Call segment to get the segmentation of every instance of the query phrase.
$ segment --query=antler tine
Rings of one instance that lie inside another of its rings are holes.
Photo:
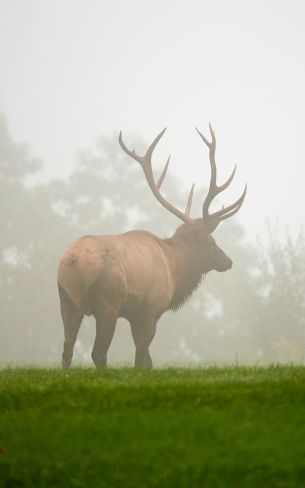
[[[233,179],[235,175],[237,167],[235,163],[235,165],[231,174],[228,179],[227,179],[225,183],[224,183],[220,186],[217,187],[219,190],[218,194],[219,193],[226,189],[229,186]]]
[[[136,154],[134,148],[132,151],[128,149],[124,142],[122,138],[122,131],[120,131],[119,136],[119,143],[122,149],[131,157],[136,160],[142,165],[143,165],[143,157],[140,156]]]
[[[216,140],[215,133],[212,128],[211,124],[209,122],[209,126],[212,137],[212,142],[211,142],[205,137],[203,133],[202,134],[196,126],[195,128],[196,130],[206,145],[207,145],[210,149],[214,141],[214,144],[216,144]]]
[[[240,209],[242,205],[247,192],[247,185],[246,183],[244,191],[242,195],[234,204],[229,207],[226,207],[224,215],[221,210],[220,213],[220,215],[218,219],[220,221],[219,222],[228,218],[234,215]]]
[[[227,207],[224,207],[220,210],[212,214],[211,217],[213,219],[218,219],[219,221],[224,220],[229,217],[235,214],[239,209],[242,205],[247,192],[247,184],[246,184],[243,192],[240,198],[237,200],[232,204]]]
[[[185,212],[185,215],[188,219],[190,216],[190,212],[192,204],[193,195],[194,191],[195,183],[194,183],[191,188],[191,190],[188,199]]]
[[[131,157],[136,160],[143,166],[143,164],[147,163],[151,157],[154,149],[166,130],[166,126],[156,137],[150,145],[147,150],[145,155],[143,156],[138,155],[135,151],[136,150],[129,150],[125,144],[122,138],[122,131],[120,131],[119,136],[119,142],[122,149]]]
[[[166,163],[164,168],[158,180],[156,185],[159,190],[163,182],[166,175],[167,170],[169,165],[171,155],[169,155],[169,156]]]
[[[151,144],[148,149],[146,153],[145,158],[149,158],[150,159],[155,148],[157,144],[161,138],[164,134],[167,128],[165,127],[156,137]]]
[[[166,128],[164,128],[153,141],[148,148],[144,156],[140,156],[136,154],[135,150],[131,151],[127,148],[122,139],[122,132],[120,132],[119,137],[119,141],[120,145],[125,152],[131,157],[140,163],[144,172],[147,182],[152,192],[156,198],[164,207],[183,221],[187,223],[191,221],[191,220],[187,214],[182,212],[176,208],[160,194],[159,190],[163,182],[169,165],[170,157],[169,157],[163,170],[157,182],[155,181],[152,169],[152,162],[151,160],[153,152],[157,144],[165,132]]]

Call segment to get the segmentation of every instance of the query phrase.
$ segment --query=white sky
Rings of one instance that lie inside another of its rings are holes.
[[[0,0],[0,110],[6,114],[14,139],[29,142],[33,155],[43,158],[47,177],[63,177],[72,169],[79,149],[93,145],[99,134],[110,135],[122,128],[125,134],[138,134],[149,142],[165,125],[168,129],[160,144],[158,167],[171,151],[173,156],[170,171],[180,178],[182,187],[187,192],[191,183],[196,180],[198,186],[209,179],[208,152],[193,129],[195,125],[207,134],[210,119],[217,131],[219,176],[221,180],[228,175],[233,163],[238,162],[238,173],[232,190],[224,198],[225,204],[240,194],[246,180],[249,188],[245,204],[239,215],[251,237],[265,229],[267,219],[272,221],[278,218],[294,231],[304,222],[305,192],[305,9],[303,1],[191,0],[186,1],[134,0]]]

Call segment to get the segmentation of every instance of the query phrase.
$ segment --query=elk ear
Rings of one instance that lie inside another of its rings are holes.
[[[217,227],[220,222],[220,220],[219,219],[215,219],[211,221],[204,224],[205,229],[208,234],[210,234],[214,232],[214,231]]]
[[[220,221],[217,219],[211,221],[206,222],[202,220],[201,219],[201,224],[199,228],[196,236],[196,240],[200,243],[204,240],[211,234],[213,233]]]

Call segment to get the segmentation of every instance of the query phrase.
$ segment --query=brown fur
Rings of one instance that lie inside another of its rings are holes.
[[[162,239],[146,231],[131,231],[120,235],[84,236],[72,244],[61,258],[58,269],[58,283],[60,294],[61,309],[65,331],[65,342],[63,356],[63,367],[69,367],[72,359],[74,345],[79,327],[84,314],[96,316],[97,333],[92,355],[93,360],[97,366],[106,366],[107,352],[112,339],[117,318],[124,317],[129,320],[136,348],[136,366],[152,366],[149,351],[149,346],[154,336],[157,321],[166,310],[180,308],[199,284],[203,275],[213,269],[224,271],[231,267],[232,261],[217,246],[202,218],[189,223],[182,224],[171,238]]]

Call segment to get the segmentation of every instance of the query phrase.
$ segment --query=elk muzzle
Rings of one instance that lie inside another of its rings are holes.
[[[212,269],[213,269],[219,272],[223,272],[227,271],[232,268],[233,263],[229,256],[221,249],[215,244],[215,246],[213,250],[213,264]]]

